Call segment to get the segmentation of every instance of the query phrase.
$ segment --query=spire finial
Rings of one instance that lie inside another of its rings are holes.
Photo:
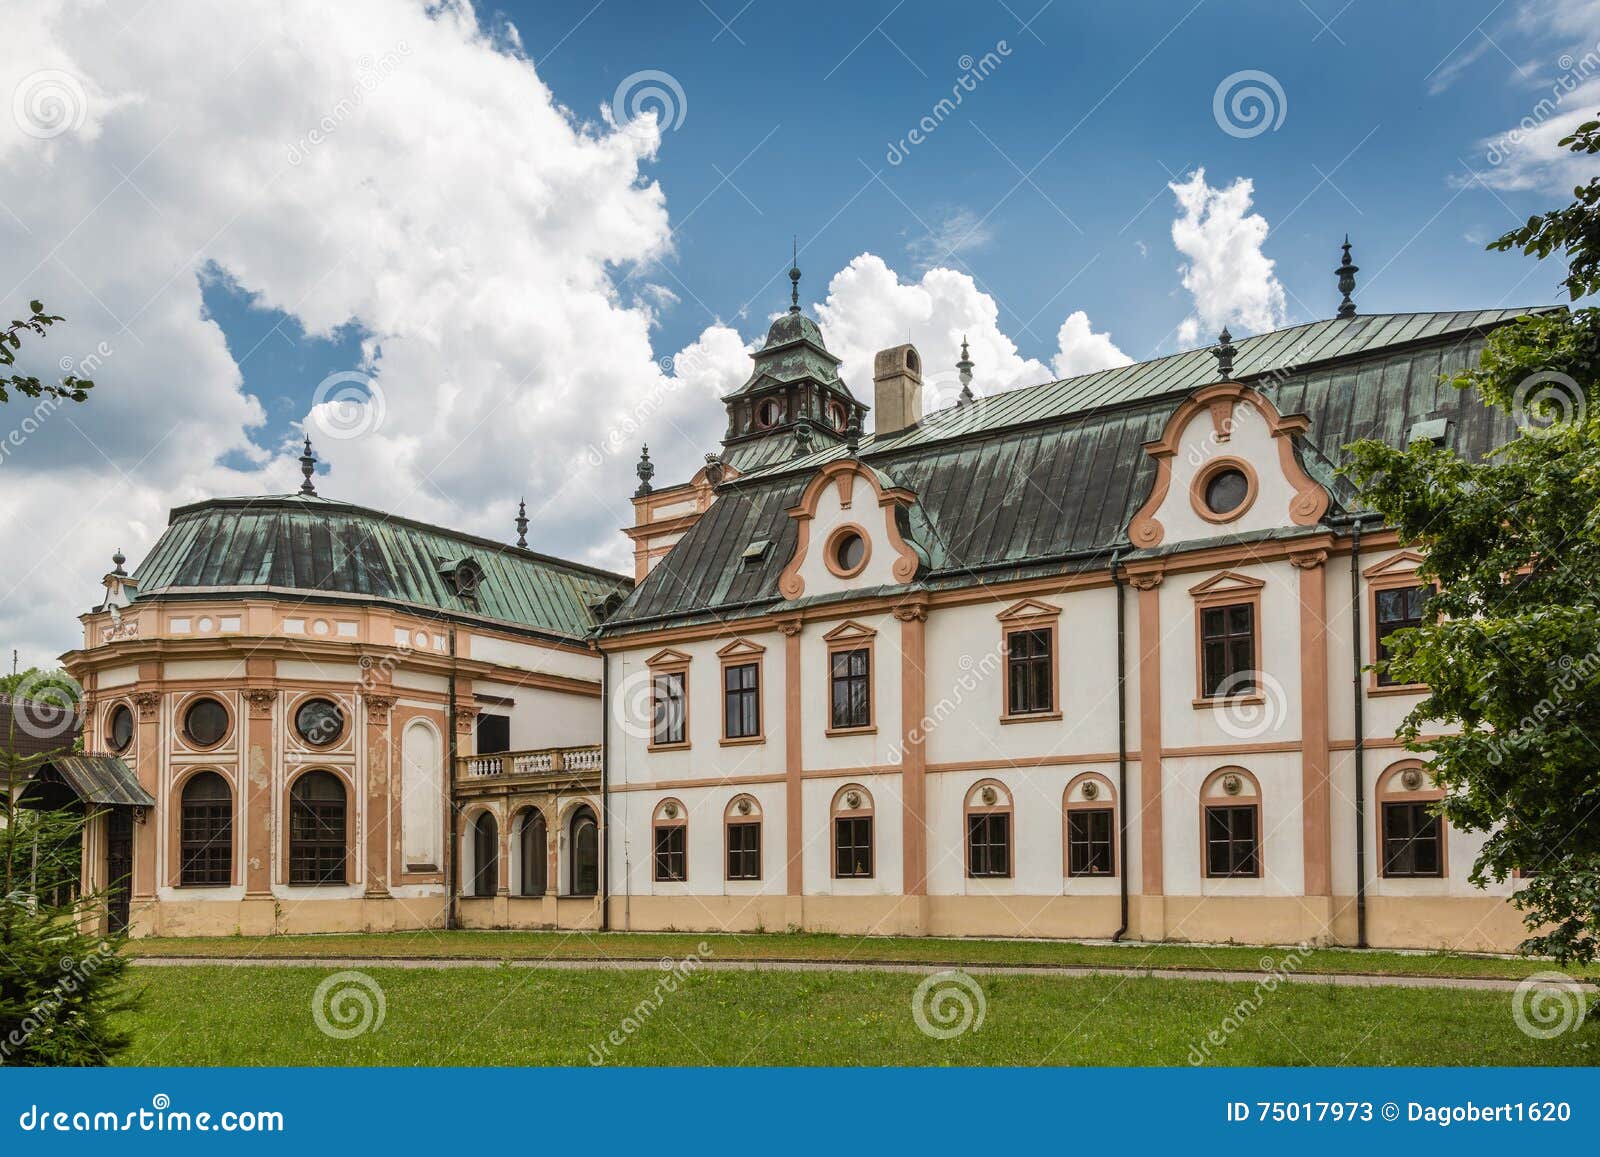
[[[636,473],[640,480],[640,484],[635,493],[636,498],[646,496],[654,491],[651,482],[655,471],[655,467],[649,458],[648,444],[642,446],[640,458],[636,466]]]
[[[972,402],[974,397],[971,387],[973,364],[969,355],[967,338],[964,334],[961,345],[961,357],[955,366],[958,370],[961,384],[961,390],[956,404],[963,405]]]
[[[792,264],[788,274],[791,281],[791,300],[790,313],[801,313],[799,302],[798,286],[801,276],[801,272],[798,267],[797,234],[793,239],[793,251]]]
[[[313,452],[311,442],[308,435],[304,438],[304,450],[300,459],[301,471],[304,477],[299,493],[303,495],[316,496],[316,490],[312,480],[314,475],[317,460]]]
[[[796,426],[794,432],[795,448],[794,457],[803,457],[811,453],[813,442],[813,435],[808,421],[801,420]]]
[[[1343,297],[1336,313],[1337,319],[1348,319],[1356,316],[1356,308],[1351,296],[1356,284],[1355,274],[1359,271],[1359,267],[1352,263],[1350,254],[1351,246],[1347,233],[1342,246],[1342,259],[1335,272],[1338,276],[1338,286]]]
[[[1219,335],[1218,344],[1212,348],[1211,352],[1217,358],[1219,378],[1223,380],[1230,380],[1233,375],[1233,361],[1236,350],[1231,341],[1231,335],[1225,326]]]
[[[519,509],[515,524],[518,532],[517,547],[527,548],[526,532],[528,525],[526,514],[525,499],[519,499]]]
[[[112,557],[114,565],[113,574],[120,577],[126,577],[126,573],[124,566],[126,559],[120,547],[118,547]]]
[[[860,414],[858,410],[852,409],[845,431],[845,445],[850,455],[854,457],[859,449],[862,433]]]

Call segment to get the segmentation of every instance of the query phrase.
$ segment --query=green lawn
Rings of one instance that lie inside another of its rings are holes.
[[[1287,984],[1263,994],[1250,984],[1120,977],[979,976],[986,1008],[982,1026],[949,1040],[930,1039],[917,1028],[910,1009],[920,975],[867,972],[698,971],[668,993],[631,1034],[623,1022],[656,992],[661,975],[653,971],[486,968],[366,970],[383,994],[382,1026],[350,1039],[331,1039],[317,1028],[312,1013],[314,993],[333,968],[194,966],[134,969],[143,1005],[124,1016],[136,1044],[120,1063],[138,1065],[588,1065],[609,1033],[618,1033],[606,1063],[637,1065],[763,1064],[852,1065],[1182,1065],[1244,1000],[1261,999],[1206,1063],[1272,1065],[1588,1065],[1600,1060],[1600,1031],[1584,1028],[1547,1041],[1529,1039],[1514,1026],[1510,992]]]
[[[833,936],[807,933],[773,933],[741,935],[466,931],[423,931],[381,934],[163,939],[133,940],[128,950],[135,955],[223,958],[324,957],[379,958],[591,959],[595,960],[681,958],[707,943],[715,959],[838,960],[862,963],[1001,964],[1260,970],[1263,957],[1282,960],[1285,950],[1246,946],[1121,945],[1042,941]],[[1322,948],[1303,956],[1298,971],[1516,979],[1553,967],[1548,961],[1435,953],[1419,954]]]

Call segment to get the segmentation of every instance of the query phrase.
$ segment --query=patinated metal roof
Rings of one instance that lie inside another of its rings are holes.
[[[369,600],[465,620],[484,620],[569,640],[582,640],[601,617],[595,608],[631,589],[628,578],[491,541],[317,496],[295,495],[211,500],[172,510],[168,527],[135,573],[138,601],[179,597],[258,596],[269,591],[314,600]],[[471,557],[483,571],[472,598],[459,593],[449,577],[450,566]]]
[[[991,396],[862,447],[860,458],[916,494],[909,533],[928,563],[917,581],[934,588],[1097,566],[1124,540],[1125,525],[1150,491],[1156,470],[1143,445],[1157,438],[1180,398],[1217,380],[1216,361],[1206,348]],[[1307,471],[1333,491],[1337,508],[1354,504],[1353,488],[1335,472],[1347,443],[1369,436],[1402,445],[1413,423],[1428,416],[1450,417],[1450,446],[1463,455],[1477,458],[1512,435],[1511,418],[1448,386],[1443,378],[1476,364],[1486,331],[1530,311],[1499,310],[1463,313],[1379,315],[1312,323],[1238,340],[1233,377],[1261,389],[1284,414],[1305,413],[1312,423],[1299,451]],[[607,622],[604,634],[673,621],[695,621],[783,603],[776,580],[795,549],[796,527],[786,514],[818,467],[845,455],[844,447],[829,447],[805,457],[749,465]],[[767,537],[773,545],[758,561],[742,558],[749,543]]]
[[[53,757],[39,767],[29,791],[34,792],[53,784],[64,786],[83,802],[101,806],[125,806],[153,808],[156,802],[140,784],[135,774],[120,757],[113,755],[70,755]]]

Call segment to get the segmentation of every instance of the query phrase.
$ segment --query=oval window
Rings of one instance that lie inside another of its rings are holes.
[[[774,399],[767,399],[760,404],[757,411],[757,423],[763,428],[769,428],[775,425],[781,420],[783,411],[781,403]]]
[[[302,740],[312,746],[323,747],[335,743],[344,731],[345,719],[342,711],[336,703],[324,698],[313,698],[303,702],[295,713],[295,728]]]
[[[828,423],[833,430],[839,433],[844,433],[848,421],[845,409],[839,402],[830,402],[827,407],[827,417]]]
[[[854,531],[843,532],[835,541],[833,553],[836,567],[847,574],[853,573],[861,567],[865,560],[866,544],[862,536]]]
[[[1227,515],[1239,509],[1245,502],[1249,494],[1249,480],[1241,470],[1230,467],[1217,471],[1206,483],[1204,490],[1204,502],[1208,509],[1215,515]]]
[[[210,747],[220,743],[227,734],[229,723],[228,711],[220,702],[211,698],[202,698],[191,703],[184,716],[184,731],[190,742],[199,747]]]
[[[133,714],[126,704],[120,704],[111,711],[108,722],[108,738],[112,750],[119,753],[127,750],[131,743],[133,735]]]

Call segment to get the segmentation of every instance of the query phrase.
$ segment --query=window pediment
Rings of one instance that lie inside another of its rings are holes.
[[[1193,596],[1234,593],[1249,594],[1261,590],[1265,585],[1265,581],[1233,571],[1224,571],[1190,588],[1189,593]]]
[[[1391,577],[1412,577],[1425,560],[1423,555],[1413,550],[1403,550],[1382,560],[1363,570],[1363,577],[1369,579]]]
[[[691,656],[683,652],[670,648],[664,648],[648,658],[645,662],[646,666],[650,668],[686,665],[691,662]]]
[[[1032,598],[1026,598],[998,613],[997,617],[1001,622],[1038,621],[1059,618],[1063,608]]]
[[[877,632],[871,628],[853,620],[849,620],[835,627],[823,636],[824,640],[829,643],[846,642],[857,640],[868,640],[874,638]]]
[[[737,639],[718,650],[717,655],[724,659],[736,659],[746,657],[756,658],[765,653],[765,647],[746,639]]]

